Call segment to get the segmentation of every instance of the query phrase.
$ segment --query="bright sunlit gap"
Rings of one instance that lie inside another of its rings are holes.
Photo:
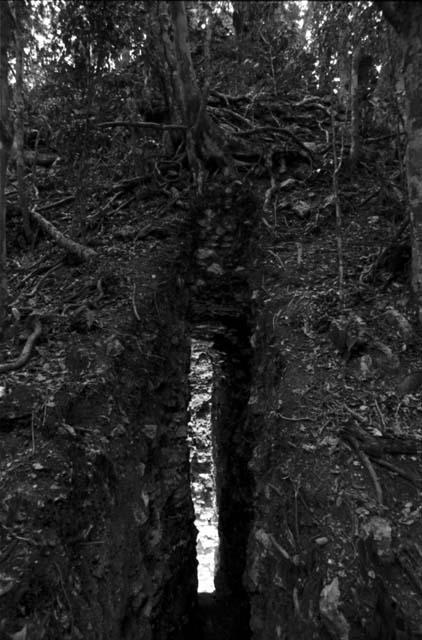
[[[216,502],[215,473],[213,455],[211,423],[211,404],[213,373],[209,343],[202,341],[192,340],[192,349],[190,379],[191,393],[189,433],[188,437],[190,450],[191,478],[191,490],[195,513],[195,525],[198,531],[197,544],[198,576],[198,593],[204,592],[211,593],[215,591],[214,582],[215,562],[218,545],[218,520]]]

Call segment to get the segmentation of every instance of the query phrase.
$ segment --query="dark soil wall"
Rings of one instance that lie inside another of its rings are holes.
[[[9,383],[7,401],[1,402],[2,456],[0,463],[1,504],[0,508],[1,566],[1,626],[3,633],[14,633],[26,627],[30,640],[66,638],[125,640],[181,638],[196,595],[195,554],[195,534],[188,473],[188,454],[186,440],[190,341],[186,321],[187,298],[184,277],[189,254],[189,235],[179,226],[179,233],[143,255],[128,259],[127,247],[117,248],[108,265],[95,265],[90,275],[104,278],[105,268],[113,285],[113,300],[120,300],[120,314],[104,305],[97,329],[70,333],[63,345],[63,375],[57,378],[57,389],[51,389],[46,403],[29,370],[26,398],[33,398],[25,408],[17,395],[20,386]],[[39,406],[42,420],[35,420],[35,451],[31,445],[31,414],[37,418]]]
[[[239,326],[236,331],[227,329],[224,335],[216,335],[215,344],[220,356],[216,385],[213,397],[213,409],[212,414],[216,461],[217,502],[219,513],[219,527],[220,543],[216,579],[216,596],[222,598],[229,604],[232,614],[229,638],[249,638],[249,603],[243,584],[243,574],[245,570],[247,545],[251,525],[253,489],[251,470],[247,467],[251,457],[253,444],[253,434],[248,431],[247,413],[250,385],[250,360],[249,327],[245,324]]]
[[[254,197],[239,182],[212,188],[197,202],[185,220],[171,212],[159,219],[160,237],[141,244],[137,254],[130,253],[124,234],[104,261],[74,268],[72,275],[84,287],[106,292],[93,323],[90,315],[75,314],[71,333],[60,333],[60,319],[51,317],[45,333],[54,332],[56,349],[42,366],[57,367],[57,374],[48,392],[43,388],[39,357],[28,369],[25,388],[12,375],[6,401],[0,402],[2,437],[0,530],[2,554],[1,630],[10,635],[26,628],[32,639],[180,640],[187,637],[186,626],[196,605],[195,533],[189,481],[187,423],[190,338],[194,334],[213,341],[220,358],[220,371],[213,400],[220,518],[221,552],[217,582],[218,593],[228,602],[224,627],[227,638],[229,620],[236,623],[238,637],[247,637],[248,607],[242,582],[250,522],[251,477],[248,467],[254,441],[246,434],[246,409],[249,396],[250,328],[249,239],[255,213]],[[57,339],[63,348],[57,355]],[[39,348],[46,354],[47,342]]]

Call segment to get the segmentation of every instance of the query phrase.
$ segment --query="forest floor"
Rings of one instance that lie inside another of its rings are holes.
[[[385,260],[378,259],[382,247],[396,246],[397,223],[386,200],[366,201],[377,190],[370,167],[363,167],[353,176],[342,174],[340,200],[343,213],[344,299],[339,294],[338,239],[329,174],[309,179],[289,192],[286,214],[276,209],[266,215],[261,305],[265,306],[268,330],[271,335],[266,361],[280,359],[271,373],[278,395],[278,404],[269,402],[274,422],[272,465],[267,458],[262,464],[262,482],[274,502],[286,504],[286,479],[290,479],[296,513],[266,512],[266,531],[276,540],[290,540],[291,546],[279,551],[299,554],[317,547],[319,561],[310,561],[317,581],[320,566],[326,566],[333,591],[330,596],[347,618],[363,628],[364,638],[422,637],[421,599],[422,593],[422,524],[420,447],[422,442],[421,401],[422,379],[420,360],[421,339],[411,304],[408,257],[403,249],[388,253]],[[297,616],[302,619],[308,603],[305,596],[302,605],[295,603]],[[335,577],[342,582],[341,592],[352,599],[335,594]],[[312,210],[304,215],[296,215],[301,202]],[[343,623],[340,615],[335,622],[339,634]],[[332,214],[323,216],[326,202]],[[318,204],[324,219],[318,224]],[[311,632],[304,623],[303,635]],[[281,373],[281,384],[274,382]]]
[[[338,236],[330,166],[302,166],[282,170],[271,200],[264,205],[265,194],[270,184],[269,176],[247,177],[248,183],[255,180],[262,204],[259,244],[262,263],[256,265],[259,303],[271,319],[274,341],[271,348],[282,354],[283,375],[277,416],[287,441],[292,436],[296,468],[302,464],[302,478],[311,479],[321,494],[321,504],[331,500],[330,512],[317,514],[320,521],[311,527],[317,545],[326,552],[333,576],[341,576],[352,592],[364,564],[380,561],[376,576],[368,569],[366,579],[374,580],[367,597],[378,617],[364,622],[368,638],[380,638],[383,625],[406,633],[407,620],[413,620],[412,637],[422,637],[422,557],[421,450],[422,442],[422,367],[420,363],[421,336],[416,329],[405,251],[392,253],[376,265],[380,249],[392,243],[401,220],[391,196],[394,183],[378,182],[377,159],[362,165],[354,175],[346,170],[340,174],[340,204],[343,212],[344,292],[339,292],[338,261]],[[0,363],[16,358],[32,327],[24,322],[35,314],[41,317],[43,332],[26,367],[0,376],[0,480],[10,485],[42,482],[53,493],[55,477],[62,472],[59,462],[50,460],[48,448],[38,449],[37,433],[69,367],[79,367],[71,358],[86,359],[106,318],[117,317],[134,294],[125,266],[142,253],[151,265],[146,286],[151,287],[161,265],[153,265],[156,245],[165,243],[179,223],[177,206],[183,215],[190,205],[187,174],[167,192],[140,187],[136,193],[137,204],[115,209],[128,198],[125,193],[98,217],[88,235],[99,254],[91,270],[62,260],[62,250],[43,237],[34,254],[14,247],[10,249],[11,294],[18,312],[0,347]],[[24,512],[13,513],[14,519],[0,520],[2,570],[6,574],[16,546],[24,539],[39,547],[38,532],[26,529]],[[50,437],[79,438],[78,427],[62,423]],[[68,209],[62,208],[51,217],[58,226],[69,224]],[[82,335],[83,350],[69,354],[69,338]],[[394,599],[385,601],[377,576],[382,575]],[[355,548],[364,522],[371,543]],[[119,349],[118,339],[110,338],[110,350]],[[0,583],[0,597],[7,592],[8,582]],[[280,514],[274,514],[273,528],[277,531]],[[353,604],[345,603],[345,616]],[[103,375],[99,367],[91,375]]]

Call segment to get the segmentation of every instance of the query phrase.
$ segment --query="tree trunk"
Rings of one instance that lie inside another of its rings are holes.
[[[351,101],[351,145],[349,158],[351,167],[354,168],[359,160],[360,150],[360,97],[359,74],[359,67],[362,54],[361,48],[358,44],[353,51],[352,60],[350,95]]]
[[[418,313],[419,321],[422,325],[422,6],[416,2],[412,10],[413,16],[411,20],[409,35],[405,42],[404,53],[404,76],[406,96],[406,120],[408,135],[408,140],[406,160],[411,230],[412,252],[412,283],[418,306]]]
[[[351,69],[349,50],[349,35],[346,31],[344,34],[340,34],[340,38],[337,65],[337,74],[339,78],[338,98],[343,107],[348,108],[350,96],[350,91]]]
[[[23,29],[24,12],[25,6],[23,0],[15,0],[14,5],[14,13],[16,26],[15,33],[16,57],[15,73],[16,77],[14,92],[16,110],[15,127],[16,163],[19,203],[22,215],[24,235],[27,241],[31,240],[31,231],[27,192],[25,184],[24,131],[24,106],[23,83],[23,50],[24,46]]]
[[[174,102],[170,110],[175,118],[182,119],[186,129],[186,149],[189,163],[196,183],[199,188],[202,182],[204,170],[204,163],[211,161],[218,166],[222,167],[227,164],[218,136],[208,117],[206,109],[207,91],[202,94],[199,88],[191,56],[188,33],[188,26],[184,1],[178,0],[172,2],[160,2],[160,19],[162,36],[167,64],[169,68],[172,86],[170,99]],[[169,11],[171,16],[172,32],[170,28]]]
[[[8,52],[12,29],[13,22],[8,2],[2,0],[0,3],[0,334],[3,330],[6,316],[7,292],[6,253],[6,206],[5,189],[6,185],[7,169],[12,143],[12,136],[9,129],[9,103],[10,97],[8,79]]]
[[[385,17],[397,31],[401,37],[402,55],[402,70],[404,81],[406,97],[406,124],[408,136],[406,159],[412,253],[412,286],[416,301],[419,322],[422,326],[422,4],[418,2],[377,2]]]
[[[177,64],[179,76],[181,83],[183,105],[185,124],[189,127],[194,127],[200,104],[200,95],[190,51],[187,20],[185,7],[185,3],[180,0],[175,0],[169,5],[174,31],[174,40]]]

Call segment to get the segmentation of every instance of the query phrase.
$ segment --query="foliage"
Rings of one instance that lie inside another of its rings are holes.
[[[102,129],[97,124],[109,120],[151,120],[158,123],[169,122],[168,86],[160,22],[161,3],[154,0],[131,2],[124,0],[31,0],[26,21],[26,123],[26,142],[33,149],[36,145],[58,151],[62,159],[56,170],[65,188],[86,190],[79,208],[83,211],[95,190],[95,183],[101,184],[149,171],[152,163],[165,152],[155,133],[146,130]],[[209,81],[211,88],[234,94],[258,94],[270,90],[275,96],[331,93],[332,89],[339,90],[344,78],[344,69],[349,70],[354,47],[363,43],[367,64],[362,101],[362,133],[394,131],[402,126],[402,102],[395,89],[398,72],[396,37],[370,1],[361,0],[357,2],[309,2],[306,11],[295,2],[186,2],[192,54],[200,88]],[[212,19],[211,57],[208,71],[206,60],[206,24]]]

